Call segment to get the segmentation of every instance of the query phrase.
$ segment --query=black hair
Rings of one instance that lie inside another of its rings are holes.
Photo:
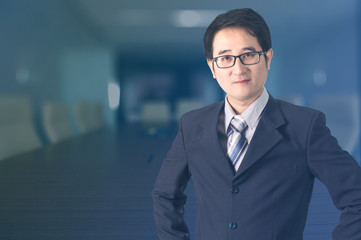
[[[203,37],[205,56],[208,60],[213,58],[213,42],[215,34],[220,30],[227,28],[232,27],[242,28],[249,32],[252,36],[256,37],[262,49],[262,51],[266,52],[272,47],[270,31],[263,17],[253,10],[249,8],[239,9],[231,10],[225,13],[218,15],[212,22],[207,29]]]

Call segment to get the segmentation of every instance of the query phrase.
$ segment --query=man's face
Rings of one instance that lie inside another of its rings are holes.
[[[209,66],[212,72],[214,78],[216,78],[219,85],[227,94],[227,99],[233,108],[238,108],[235,106],[248,106],[259,97],[262,93],[273,54],[272,48],[266,54],[268,59],[266,62],[265,55],[260,55],[260,62],[254,65],[243,65],[238,57],[236,60],[235,65],[229,68],[223,69],[218,68],[216,64],[211,60],[207,60]],[[247,52],[262,51],[262,49],[255,37],[250,34],[245,30],[241,28],[226,28],[217,32],[214,37],[213,44],[213,58],[225,55],[232,55],[237,56]]]

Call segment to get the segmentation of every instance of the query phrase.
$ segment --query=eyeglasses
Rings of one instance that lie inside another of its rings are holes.
[[[237,58],[239,58],[242,64],[245,65],[253,65],[259,63],[260,59],[260,55],[264,55],[265,54],[263,51],[260,51],[256,52],[248,52],[237,56],[229,55],[225,55],[217,57],[213,59],[213,62],[215,62],[218,68],[223,69],[232,67],[235,63]]]

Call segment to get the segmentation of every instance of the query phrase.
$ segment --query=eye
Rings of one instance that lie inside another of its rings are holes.
[[[229,55],[227,55],[219,57],[219,60],[223,62],[228,62],[233,60],[233,56]]]
[[[250,58],[252,58],[256,56],[256,52],[247,52],[249,53],[244,53],[242,56],[243,59]]]

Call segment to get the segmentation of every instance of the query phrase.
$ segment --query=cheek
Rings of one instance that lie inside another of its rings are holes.
[[[230,83],[229,83],[228,79],[223,76],[222,76],[219,74],[218,74],[216,79],[220,87],[226,92],[227,92],[230,87]]]
[[[259,71],[255,71],[256,75],[254,75],[254,77],[257,81],[255,82],[260,85],[260,84],[264,84],[266,81],[268,73],[267,66],[263,66],[263,68],[259,69],[257,70]]]
[[[217,80],[220,85],[224,85],[230,82],[229,81],[230,78],[227,72],[216,71],[214,75],[215,75]]]
[[[223,70],[221,69],[215,69],[215,71],[213,72],[216,78],[220,80],[218,81],[227,82],[230,78],[230,71],[228,71],[224,69]]]

